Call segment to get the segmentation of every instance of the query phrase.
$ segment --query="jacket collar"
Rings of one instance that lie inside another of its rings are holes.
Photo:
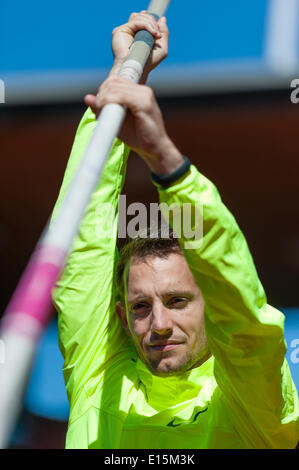
[[[153,375],[142,361],[138,357],[136,368],[137,374],[140,381],[144,388],[148,404],[155,409],[160,411],[191,399],[197,396],[204,385],[214,374],[214,357],[212,356],[199,367],[192,369],[181,376],[177,377],[171,377],[163,378]]]

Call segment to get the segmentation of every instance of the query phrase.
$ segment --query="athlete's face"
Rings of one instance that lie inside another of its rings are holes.
[[[130,266],[128,281],[127,313],[124,307],[118,306],[118,312],[127,332],[131,335],[141,359],[154,374],[162,376],[171,375],[178,375],[203,363],[210,355],[207,345],[204,327],[204,300],[184,257],[179,254],[172,254],[165,258],[151,257],[144,260],[133,261]]]

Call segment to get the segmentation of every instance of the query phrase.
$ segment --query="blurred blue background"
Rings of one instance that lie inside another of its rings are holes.
[[[298,70],[298,0],[252,0],[248,2],[215,0],[211,2],[192,0],[184,3],[178,0],[172,0],[167,15],[171,36],[169,56],[166,62],[160,66],[151,79],[152,85],[160,94],[189,93],[199,90],[245,89],[275,86],[286,83],[292,73]],[[115,26],[126,22],[130,12],[146,9],[148,3],[143,0],[133,0],[126,2],[115,0],[112,4],[93,0],[83,2],[66,0],[62,2],[54,0],[48,5],[36,0],[28,2],[11,2],[3,0],[0,7],[2,19],[0,33],[1,54],[0,59],[0,76],[6,84],[6,102],[11,103],[45,102],[51,100],[75,100],[84,93],[95,88],[108,72],[112,59],[110,43],[112,30]]]
[[[86,69],[99,67],[108,68],[111,64],[111,51],[106,45],[110,43],[112,27],[127,22],[129,11],[138,11],[147,7],[147,2],[143,0],[133,0],[126,2],[115,0],[111,3],[92,0],[82,2],[67,0],[63,2],[55,0],[46,5],[38,0],[28,2],[14,2],[4,1],[4,17],[14,22],[6,21],[1,29],[1,44],[4,39],[4,53],[1,59],[3,71],[12,72]],[[263,45],[267,16],[268,0],[252,0],[245,12],[243,3],[238,0],[205,2],[188,0],[185,4],[178,0],[172,0],[167,15],[167,19],[172,36],[168,64],[186,64],[205,61],[240,59],[261,59],[263,55]],[[235,20],[242,17],[242,21]],[[16,7],[18,12],[16,17]]]

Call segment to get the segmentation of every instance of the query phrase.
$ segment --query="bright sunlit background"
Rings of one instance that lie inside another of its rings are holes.
[[[178,0],[172,0],[167,16],[171,35],[170,50],[167,62],[161,65],[152,80],[156,90],[162,94],[187,93],[205,90],[227,90],[265,88],[286,84],[288,79],[298,70],[298,0],[253,0],[244,3],[237,0],[207,2],[194,0],[183,3]],[[0,73],[6,84],[6,100],[10,103],[25,103],[73,100],[80,99],[82,93],[96,87],[99,81],[105,77],[111,65],[110,37],[113,27],[126,22],[130,11],[141,11],[147,2],[136,0],[125,2],[117,0],[112,4],[93,0],[83,2],[53,0],[48,6],[37,0],[27,2],[2,2],[2,20],[0,34],[1,52]]]

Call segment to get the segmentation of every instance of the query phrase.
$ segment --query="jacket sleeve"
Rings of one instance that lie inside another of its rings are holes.
[[[186,259],[205,300],[205,326],[209,348],[215,358],[214,372],[216,380],[223,393],[225,403],[236,431],[243,439],[244,447],[257,448],[295,448],[299,439],[298,415],[299,411],[297,391],[293,383],[285,357],[286,345],[284,338],[284,316],[279,311],[268,305],[264,291],[259,279],[245,239],[234,218],[222,202],[216,187],[192,165],[187,175],[167,188],[158,185],[160,202],[181,207],[187,203],[192,207],[191,228],[195,230],[197,207],[201,208],[203,236],[201,241],[188,242],[183,230],[179,238]],[[185,212],[181,208],[182,218]]]
[[[114,276],[117,253],[116,245],[117,241],[118,199],[124,180],[129,149],[122,143],[116,139],[103,171],[100,181],[92,196],[78,234],[75,239],[63,274],[57,285],[53,295],[54,303],[58,312],[59,343],[64,359],[64,376],[69,399],[72,405],[82,387],[90,377],[99,375],[112,356],[126,345],[126,337],[115,314],[115,289]],[[58,198],[53,213],[54,218],[76,170],[96,124],[95,116],[89,108],[85,113],[79,125]]]

